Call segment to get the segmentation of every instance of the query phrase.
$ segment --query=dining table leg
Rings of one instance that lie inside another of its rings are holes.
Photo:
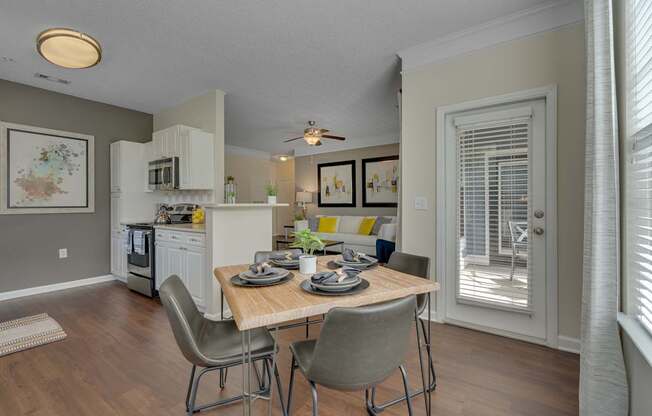
[[[432,362],[431,342],[432,344],[431,331],[431,294],[429,291],[427,294],[427,314],[428,318],[427,333],[427,345],[428,362],[430,366]],[[426,394],[427,400],[427,412],[428,416],[432,416],[431,399],[431,394],[432,390],[430,387],[433,381],[432,378],[432,373],[428,367],[428,387],[424,394]]]

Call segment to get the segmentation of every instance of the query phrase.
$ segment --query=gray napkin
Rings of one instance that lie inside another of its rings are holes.
[[[354,249],[346,248],[342,253],[342,259],[347,262],[358,262],[371,263],[374,261],[370,257],[363,253],[356,252]]]
[[[343,268],[340,272],[336,271],[321,272],[314,274],[311,278],[311,282],[319,284],[328,285],[337,285],[350,283],[358,278],[357,276],[361,271],[351,268]]]
[[[301,254],[295,253],[293,253],[289,251],[284,251],[286,252],[277,252],[270,255],[270,260],[285,261],[298,260],[300,255]]]
[[[257,263],[250,265],[249,269],[254,275],[262,277],[271,275],[275,273],[272,267],[269,263],[265,262],[259,262],[261,263]]]

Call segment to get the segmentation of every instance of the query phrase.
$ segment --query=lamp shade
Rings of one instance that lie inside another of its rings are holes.
[[[302,203],[312,203],[312,193],[310,192],[301,191],[296,193],[296,201]]]

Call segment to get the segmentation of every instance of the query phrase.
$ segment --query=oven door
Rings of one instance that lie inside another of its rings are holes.
[[[127,265],[128,272],[132,274],[150,279],[153,277],[152,268],[153,270],[153,246],[152,231],[148,230],[129,230],[129,237],[132,248],[127,257],[128,262]],[[143,236],[140,239],[136,233]]]

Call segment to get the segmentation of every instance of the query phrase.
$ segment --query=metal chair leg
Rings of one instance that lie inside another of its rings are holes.
[[[286,410],[287,408],[287,415],[289,416],[291,412],[291,404],[293,391],[294,379],[296,367],[296,361],[294,356],[293,354],[291,364],[290,377],[288,389],[288,396]]]
[[[200,380],[202,375],[206,372],[206,369],[202,370],[196,378],[194,376],[194,370],[193,368],[192,390],[191,388],[190,399],[187,405],[187,415],[192,416],[195,411],[195,405],[198,386]]]
[[[429,362],[429,370],[432,375],[432,383],[428,387],[428,391],[431,392],[435,390],[437,385],[436,380],[436,374],[433,361],[431,355]],[[421,323],[424,339],[426,343],[426,347],[429,348],[431,347],[431,340],[428,338],[426,325],[426,321],[422,319],[418,319]]]
[[[185,402],[186,406],[186,412],[188,412],[190,408],[190,406],[189,402],[192,388],[195,376],[196,367],[194,364],[192,367],[189,383]]]
[[[410,397],[409,387],[407,378],[407,374],[405,369],[403,365],[402,364],[399,368],[402,376],[405,393],[406,401],[408,409],[408,416],[412,416],[413,412]]]
[[[305,335],[307,340],[309,337],[309,321],[310,321],[309,317],[306,317],[306,323],[305,328],[306,333]]]
[[[375,414],[383,411],[387,408],[403,401],[408,398],[412,398],[424,393],[425,392],[432,392],[436,387],[436,377],[432,357],[430,357],[428,368],[432,375],[432,383],[427,387],[426,375],[423,370],[423,363],[421,337],[419,326],[419,321],[421,324],[422,332],[425,345],[428,347],[430,343],[427,337],[427,333],[424,321],[418,317],[415,312],[415,324],[419,361],[419,365],[421,372],[422,388],[418,390],[411,392],[406,396],[402,396],[385,402],[381,404],[376,404],[376,388],[372,387],[371,391],[369,411]]]
[[[228,375],[228,368],[223,368],[225,369],[220,369],[219,374],[219,385],[222,390],[223,388],[224,390]]]
[[[513,243],[512,244],[512,253],[511,264],[510,281],[513,280],[514,273],[515,269],[515,265],[516,249]]]
[[[318,398],[316,386],[314,382],[310,381],[312,400],[312,406],[313,404],[312,412],[313,416],[318,416]]]
[[[277,386],[278,394],[283,416],[287,416],[288,414],[284,402],[282,387],[282,384],[279,373],[278,368],[275,364],[273,370]],[[266,366],[269,374],[271,374],[270,370],[268,366],[272,363],[266,360]],[[271,385],[271,378],[270,380],[270,387]]]

